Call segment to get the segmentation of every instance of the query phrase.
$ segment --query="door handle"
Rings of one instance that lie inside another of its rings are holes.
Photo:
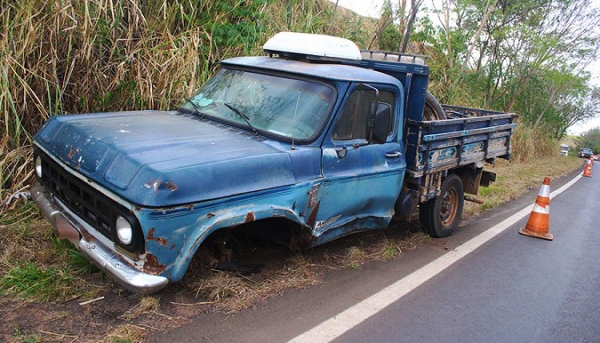
[[[335,149],[338,159],[344,159],[347,153],[347,149],[344,145],[342,148]]]
[[[385,154],[385,157],[388,159],[393,159],[400,158],[402,155],[402,153],[398,151],[394,151],[396,152],[389,152]]]

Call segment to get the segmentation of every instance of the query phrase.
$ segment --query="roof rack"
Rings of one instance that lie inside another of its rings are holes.
[[[426,59],[429,56],[423,55],[407,54],[405,53],[393,52],[378,50],[361,50],[360,52],[363,60],[374,60],[392,62],[409,63],[411,64],[426,65]]]

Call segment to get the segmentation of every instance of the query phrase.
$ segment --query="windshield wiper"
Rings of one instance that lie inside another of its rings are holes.
[[[197,104],[193,102],[191,98],[186,98],[186,103],[190,103],[193,107],[194,108],[191,112],[192,115],[195,115],[199,117],[200,118],[204,118],[205,114],[202,112]],[[182,107],[181,107],[177,110],[184,110],[184,112],[190,112],[190,111]]]
[[[229,103],[224,102],[223,104],[235,113],[245,121],[251,129],[254,134],[256,135],[258,134],[258,130],[251,124],[250,119],[247,115],[243,113],[233,105]]]

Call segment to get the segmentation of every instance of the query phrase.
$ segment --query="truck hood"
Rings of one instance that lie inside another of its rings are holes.
[[[138,111],[130,112],[62,116],[52,117],[37,134],[35,139],[37,144],[74,169],[123,198],[137,205],[152,207],[174,206],[288,185],[295,183],[290,157],[287,153],[264,143],[258,137],[230,127],[206,120],[196,120],[175,112]]]

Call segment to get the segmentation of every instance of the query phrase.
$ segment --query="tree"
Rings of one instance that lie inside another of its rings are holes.
[[[600,153],[600,128],[594,128],[584,133],[584,134],[577,138],[575,142],[577,146],[577,149],[584,148],[592,148],[596,154]]]
[[[439,62],[437,74],[431,73],[434,86],[444,91],[446,97],[462,100],[468,105],[492,108],[509,112],[518,112],[524,119],[526,124],[537,130],[545,130],[554,137],[562,137],[568,126],[595,115],[597,103],[594,89],[589,83],[589,75],[582,71],[597,58],[600,38],[600,11],[592,6],[590,0],[489,0],[484,2],[479,0],[443,0],[441,10],[436,9],[441,22],[440,33],[432,46],[435,51],[446,55],[446,62],[432,61],[434,67]],[[454,18],[452,26],[450,18]]]
[[[405,0],[398,0],[398,8],[394,9],[390,0],[385,0],[383,6],[383,12],[378,25],[379,28],[373,40],[377,39],[380,50],[399,51],[403,53],[407,52],[409,42],[419,9],[425,0],[410,0],[410,7]]]
[[[486,6],[485,14],[482,20],[476,33],[475,34],[467,52],[463,65],[463,71],[469,62],[472,53],[478,41],[482,31],[486,25],[488,20],[498,1],[499,0],[494,0],[490,6],[490,0]]]

